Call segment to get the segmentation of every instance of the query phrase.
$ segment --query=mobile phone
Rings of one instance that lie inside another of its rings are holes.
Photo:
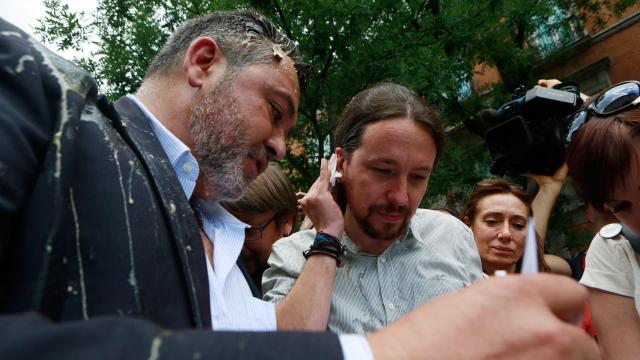
[[[330,157],[328,165],[330,172],[330,180],[329,180],[332,187],[335,187],[337,182],[339,182],[339,180],[342,176],[341,172],[337,170],[337,157],[335,153]]]
[[[329,182],[332,189],[332,194],[336,202],[339,206],[342,212],[344,213],[346,209],[346,197],[345,188],[340,180],[342,177],[342,173],[337,170],[337,157],[335,153],[330,157],[328,165],[330,172],[330,178]]]

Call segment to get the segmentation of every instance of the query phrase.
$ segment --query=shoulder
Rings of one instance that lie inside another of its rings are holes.
[[[18,28],[0,18],[0,42],[4,49],[0,62],[3,66],[1,70],[18,80],[23,80],[33,87],[33,91],[42,91],[30,83],[38,76],[51,87],[56,88],[60,92],[50,92],[50,96],[65,96],[65,101],[72,101],[66,93],[70,91],[84,97],[88,95],[95,96],[97,91],[95,82],[88,72],[74,63],[59,56],[48,49]]]
[[[430,233],[433,232],[450,231],[462,233],[470,233],[470,229],[461,221],[452,215],[438,211],[427,209],[418,209],[413,217],[411,221],[411,227],[413,231],[422,234],[426,232]]]
[[[411,230],[413,234],[419,242],[430,247],[436,247],[446,252],[454,252],[458,251],[462,248],[464,251],[477,252],[474,238],[470,229],[461,221],[453,216],[437,211],[426,209],[418,209],[411,222]]]
[[[72,62],[64,59],[48,49],[18,28],[0,18],[0,73],[4,80],[0,84],[3,89],[3,99],[10,99],[2,106],[12,106],[18,115],[24,115],[26,120],[36,123],[42,123],[45,116],[49,120],[55,119],[59,122],[78,116],[59,111],[59,108],[75,109],[69,113],[75,113],[76,108],[84,106],[88,99],[94,99],[97,95],[97,87],[95,82],[88,72],[82,69]]]
[[[640,256],[634,250],[631,244],[622,231],[616,235],[613,231],[607,232],[600,231],[593,239],[586,254],[586,263],[585,274],[592,269],[602,272],[607,272],[625,274],[636,274],[633,276],[640,276]]]
[[[616,222],[602,227],[593,239],[587,253],[587,257],[596,257],[620,258],[634,253],[633,249],[629,241],[624,235],[622,226]]]
[[[287,237],[277,240],[273,245],[273,251],[298,251],[306,250],[313,242],[316,234],[315,230],[311,229],[312,230],[305,230],[294,233]]]
[[[580,282],[588,287],[595,288],[621,295],[633,297],[634,295],[635,282],[640,278],[640,272],[639,257],[634,251],[631,245],[622,232],[614,231],[617,227],[609,226],[604,226],[604,231],[600,231],[593,239],[587,252],[585,263],[586,263],[585,270]]]
[[[437,211],[419,208],[411,222],[411,230],[417,242],[421,244],[424,253],[429,255],[425,258],[431,263],[444,260],[448,272],[457,267],[459,276],[470,283],[482,279],[481,263],[476,244],[471,231],[465,224],[454,216]]]

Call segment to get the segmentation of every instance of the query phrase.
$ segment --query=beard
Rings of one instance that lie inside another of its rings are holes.
[[[353,217],[359,226],[366,235],[372,238],[382,240],[394,240],[403,234],[406,230],[411,219],[411,215],[407,206],[398,206],[383,204],[369,206],[365,215],[358,214],[353,210],[358,208],[351,205],[348,198],[348,205]],[[381,221],[376,223],[372,220],[373,216],[376,212],[398,213],[403,215],[403,221],[400,223],[386,223]]]
[[[250,152],[255,152],[255,149],[249,149],[247,142],[247,121],[239,116],[237,100],[232,94],[232,75],[227,77],[209,92],[198,99],[193,108],[189,123],[189,130],[194,146],[193,150],[200,168],[200,174],[207,197],[219,201],[232,201],[240,199],[247,183],[243,173],[243,162]]]

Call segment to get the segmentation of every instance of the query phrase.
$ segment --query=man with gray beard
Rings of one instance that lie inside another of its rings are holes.
[[[285,153],[285,137],[295,125],[300,95],[298,71],[303,65],[296,47],[263,16],[251,11],[216,12],[187,22],[176,30],[151,64],[139,90],[111,104],[103,97],[98,97],[95,81],[85,72],[53,54],[18,29],[0,19],[0,136],[3,140],[0,155],[0,309],[0,328],[7,329],[0,343],[0,358],[93,358],[193,357],[222,358],[301,358],[311,349],[318,358],[341,358],[341,340],[333,334],[276,333],[232,333],[212,330],[276,330],[275,306],[252,297],[249,281],[236,261],[242,247],[245,225],[228,219],[217,208],[217,201],[240,198],[245,185],[265,169],[269,160],[281,160]],[[200,328],[206,331],[189,333],[178,330]]]

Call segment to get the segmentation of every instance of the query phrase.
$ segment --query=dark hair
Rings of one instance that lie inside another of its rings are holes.
[[[640,132],[640,107],[636,106],[625,112],[604,118],[593,115],[575,134],[567,149],[567,161],[569,173],[586,201],[591,204],[599,211],[604,211],[604,202],[610,197],[616,186],[623,185],[631,167],[632,161],[640,161],[637,154],[638,136]],[[594,99],[597,95],[590,99]]]
[[[189,20],[176,29],[159,52],[148,68],[144,78],[148,78],[158,73],[166,72],[175,66],[181,64],[185,53],[193,41],[200,37],[209,37],[214,39],[227,59],[228,65],[231,70],[238,69],[248,65],[263,64],[271,64],[274,60],[274,46],[276,46],[293,61],[299,77],[302,83],[302,78],[308,67],[303,60],[294,42],[279,31],[271,21],[257,12],[249,10],[240,10],[238,11],[224,11],[216,12]]]
[[[387,119],[396,118],[408,118],[423,124],[432,136],[436,146],[436,159],[438,158],[444,145],[444,131],[443,126],[434,108],[426,103],[418,94],[406,87],[398,84],[388,82],[378,84],[355,95],[347,105],[340,119],[335,132],[335,142],[337,147],[342,147],[348,156],[360,146],[363,132],[366,125]]]
[[[509,180],[498,178],[493,179],[484,179],[477,183],[471,193],[462,213],[462,220],[471,224],[474,220],[476,215],[478,204],[481,200],[489,196],[497,194],[511,194],[515,196],[524,203],[528,210],[529,214],[531,214],[531,208],[532,196],[521,188],[522,187],[512,184]]]
[[[267,169],[254,180],[248,184],[245,190],[244,195],[240,200],[233,202],[223,202],[220,204],[233,214],[241,213],[252,215],[262,214],[273,210],[279,227],[285,221],[297,213],[297,198],[294,189],[286,176],[277,164],[271,162]]]

